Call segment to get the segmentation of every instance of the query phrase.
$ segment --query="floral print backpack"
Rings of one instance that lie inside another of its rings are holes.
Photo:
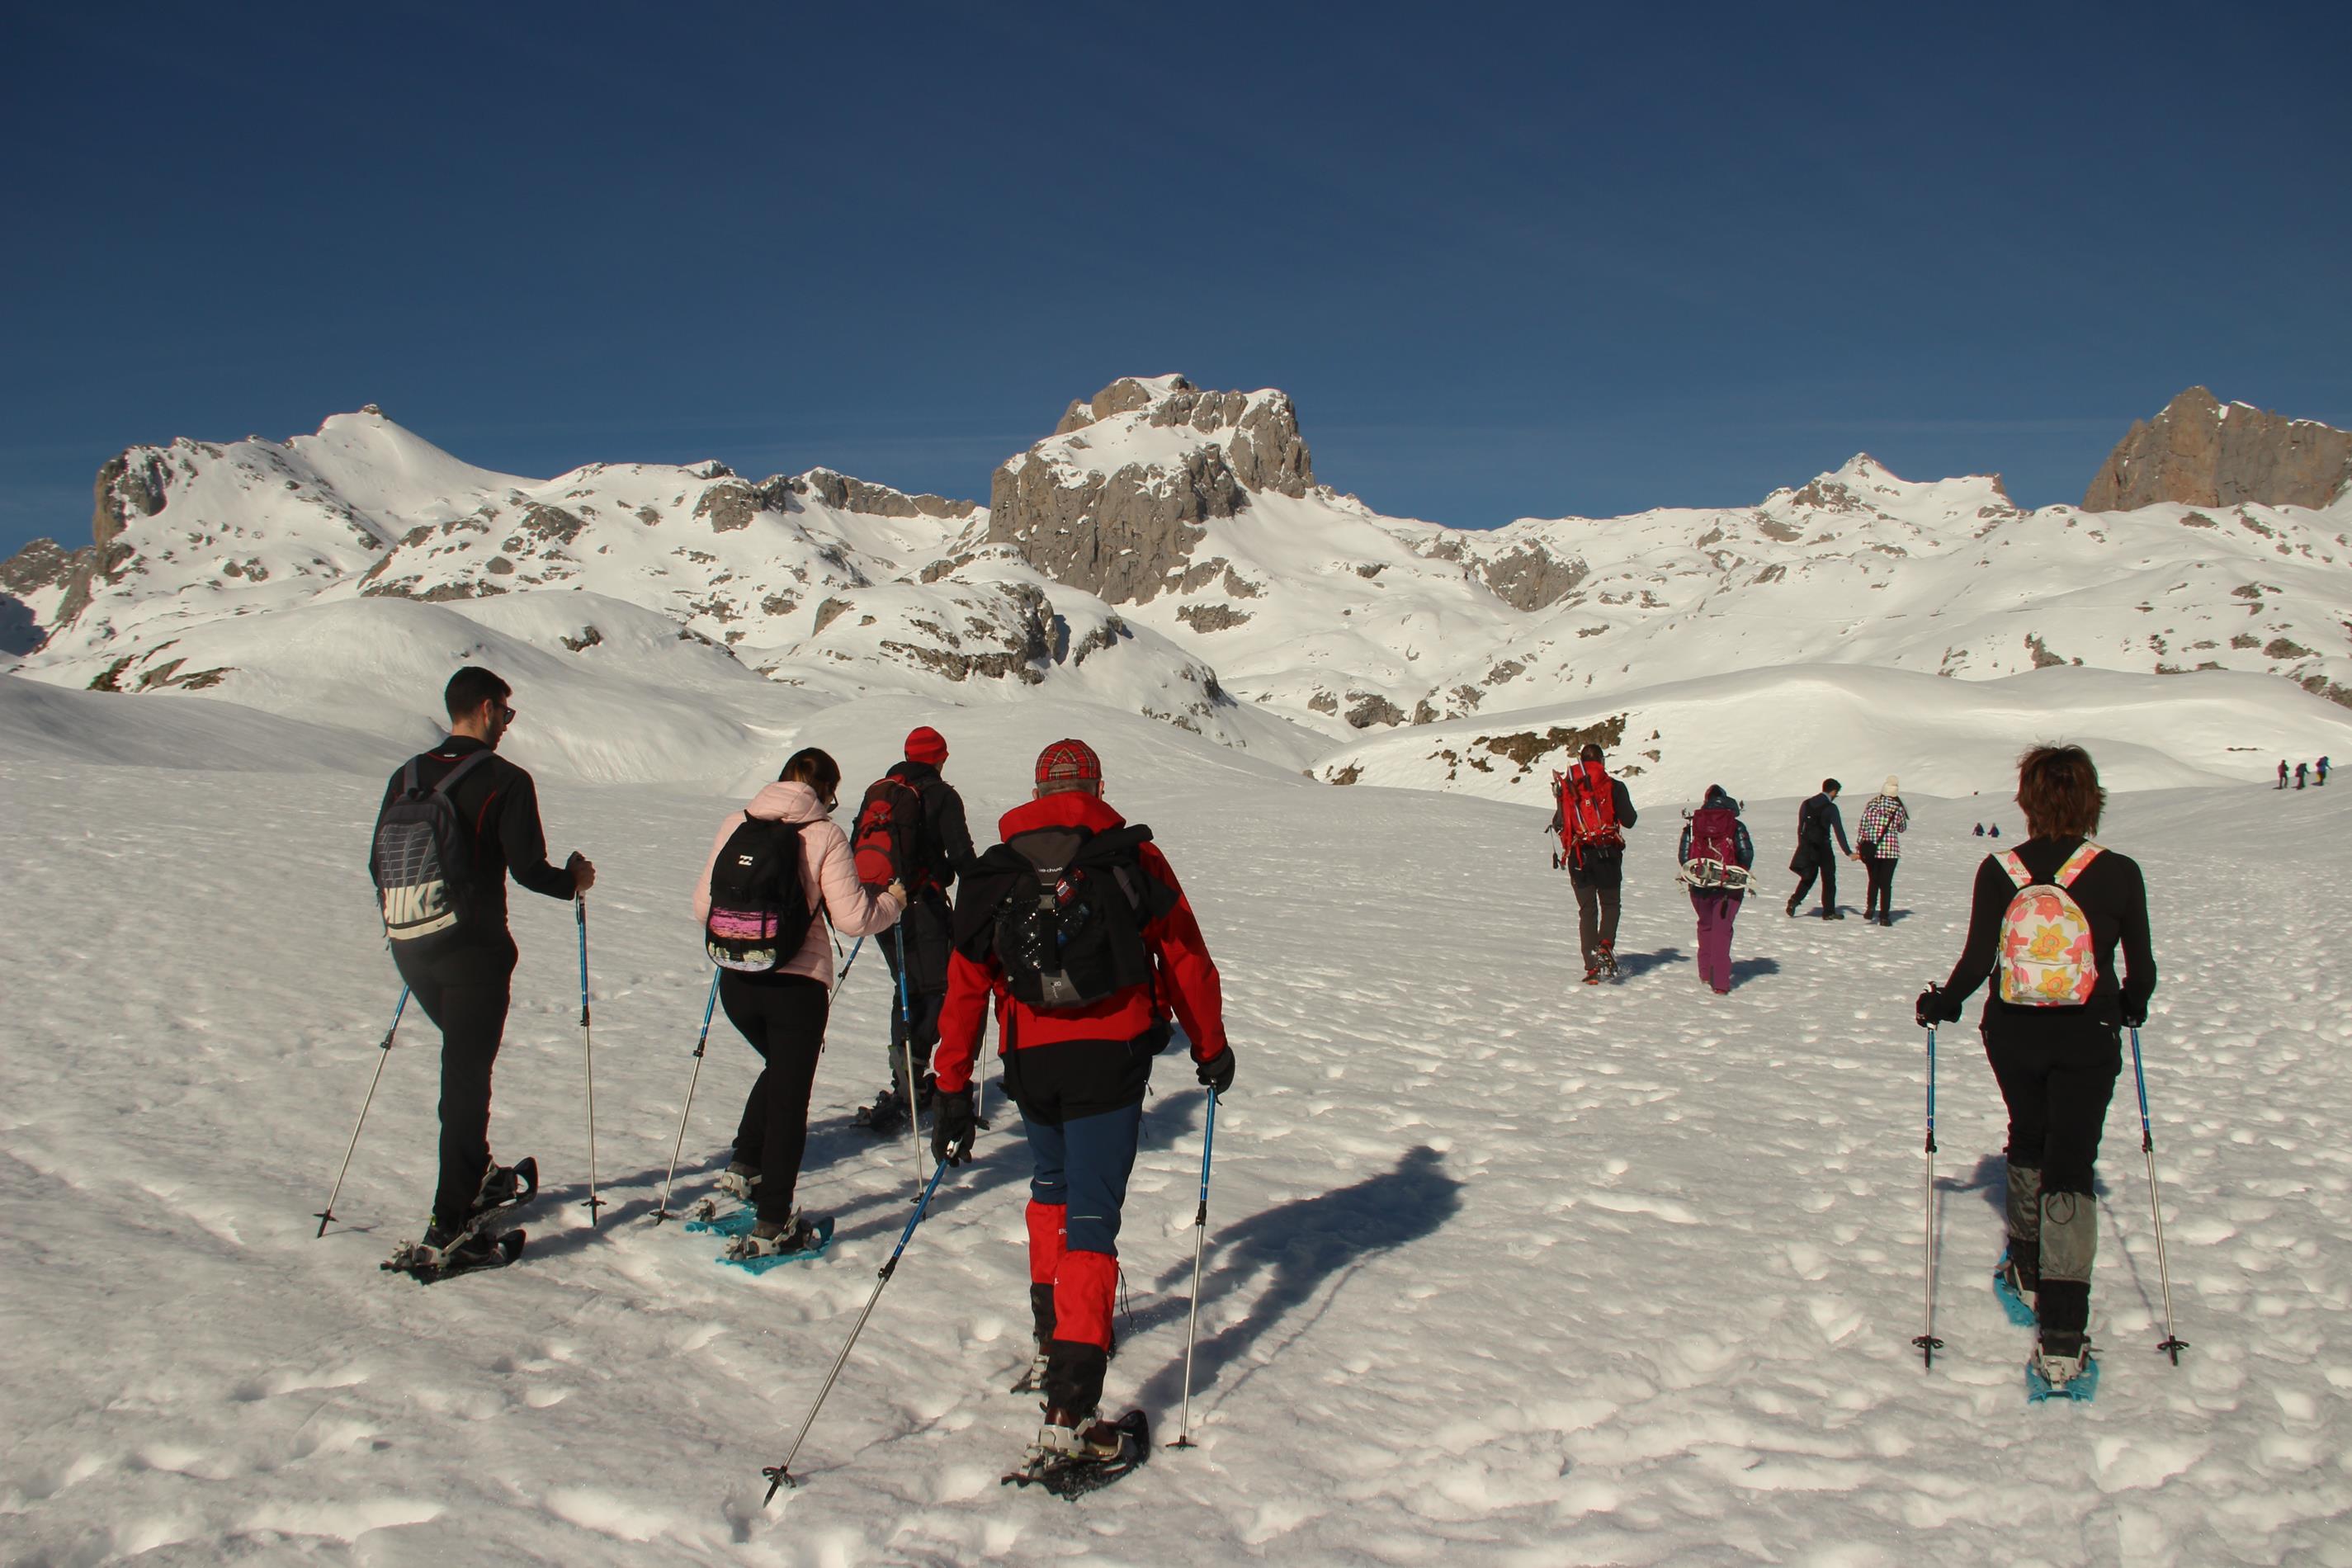
[[[2050,883],[2036,883],[2015,850],[2001,852],[1997,860],[2018,889],[2003,917],[2000,948],[2000,995],[2006,1004],[2032,1006],[2079,1005],[2088,1001],[2099,977],[2090,920],[2068,889],[2102,847],[2086,839],[2065,861]]]

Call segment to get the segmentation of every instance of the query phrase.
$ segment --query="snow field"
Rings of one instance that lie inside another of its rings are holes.
[[[1019,798],[1037,744],[1068,731],[1103,744],[1113,802],[1154,826],[1192,897],[1223,972],[1240,1079],[1221,1110],[1192,1423],[1199,1445],[1076,1507],[997,1487],[1035,1417],[1005,1386],[1026,1359],[1023,1143],[995,1094],[974,1165],[950,1173],[794,1468],[806,1485],[762,1510],[760,1496],[908,1212],[910,1158],[847,1121],[882,1079],[887,971],[867,952],[837,999],[801,1194],[842,1227],[827,1258],[754,1279],[715,1266],[716,1241],[652,1225],[709,979],[683,906],[715,817],[741,797],[681,786],[542,781],[551,848],[583,847],[603,872],[590,906],[604,1223],[587,1226],[576,957],[568,910],[515,889],[521,954],[491,1131],[500,1158],[537,1154],[546,1181],[517,1268],[424,1289],[373,1266],[421,1221],[434,1171],[435,1035],[404,1021],[326,1239],[311,1238],[397,992],[363,885],[364,837],[397,744],[364,771],[231,773],[89,763],[13,723],[0,785],[14,833],[0,891],[0,1257],[10,1435],[0,1441],[0,1556],[26,1565],[252,1558],[320,1562],[1887,1563],[2352,1562],[2352,1266],[2341,868],[2347,795],[2200,788],[2118,797],[2105,838],[2148,868],[2163,978],[2146,1042],[2184,1363],[2168,1367],[2129,1077],[2109,1121],[2094,1328],[2107,1365],[2095,1405],[2029,1410],[2021,1395],[2027,1334],[2004,1324],[1985,1277],[2000,1248],[2000,1104],[1969,1026],[1940,1034],[1938,1363],[1919,1368],[1922,1046],[1909,999],[1956,954],[1984,801],[1916,798],[1890,929],[1782,917],[1790,801],[1749,804],[1766,886],[1739,921],[1730,996],[1698,984],[1687,900],[1669,881],[1676,806],[1641,791],[1615,987],[1576,985],[1572,902],[1529,808],[1431,793],[1322,787],[1137,719],[1033,704],[955,716],[905,698],[829,709],[776,744],[825,743],[860,781],[920,717],[946,730],[977,831]],[[1107,1394],[1176,1435],[1203,1098],[1173,1053],[1158,1071],[1121,1244],[1131,1309]],[[697,1088],[677,1204],[709,1189],[755,1060],[720,1017]]]

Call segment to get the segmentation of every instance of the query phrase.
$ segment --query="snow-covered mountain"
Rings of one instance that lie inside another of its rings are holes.
[[[42,541],[0,570],[16,647],[47,637],[19,668],[38,679],[131,693],[194,690],[350,723],[392,701],[430,727],[433,672],[460,656],[529,660],[583,726],[599,721],[595,686],[622,679],[679,690],[722,744],[790,728],[817,710],[866,692],[902,692],[955,705],[1055,696],[1142,712],[1326,778],[1488,787],[1443,760],[1630,715],[1641,693],[1721,694],[1770,735],[1806,722],[1807,681],[1728,676],[1820,665],[1983,682],[2063,666],[2168,679],[2123,703],[2158,729],[2175,696],[2217,712],[2244,702],[2245,737],[2200,733],[2173,761],[2201,771],[2226,744],[2278,750],[2281,727],[2325,730],[2346,714],[2297,699],[2285,683],[2352,706],[2352,497],[2321,507],[2162,503],[2119,513],[2015,507],[1994,475],[1909,482],[1865,456],[1749,508],[1660,510],[1616,519],[1526,519],[1486,532],[1386,517],[1318,482],[1290,399],[1278,391],[1209,392],[1174,375],[1115,381],[993,474],[990,506],[910,495],[822,469],[752,482],[719,465],[597,464],[544,481],[473,468],[370,409],[329,419],[315,437],[131,448],[100,471],[91,548],[72,553]],[[623,746],[570,729],[543,740],[550,757],[592,772],[681,776],[706,751],[678,735]],[[1984,703],[1920,680],[1871,688],[1918,722],[1976,735]],[[2211,688],[2195,671],[2284,677],[2267,686]],[[1376,736],[1458,721],[1468,722],[1379,745]]]

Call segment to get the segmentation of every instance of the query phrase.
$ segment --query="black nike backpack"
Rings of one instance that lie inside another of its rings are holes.
[[[471,837],[451,798],[457,783],[493,754],[485,749],[462,758],[437,784],[428,788],[421,784],[421,757],[412,758],[404,769],[399,792],[383,807],[375,826],[370,866],[388,942],[398,945],[457,931],[470,922],[479,892],[480,869],[476,866]]]
[[[1154,899],[1128,829],[1100,839],[1082,830],[1049,828],[1017,835],[1005,845],[1027,868],[996,907],[992,948],[1012,995],[1028,1006],[1049,1011],[1085,1007],[1153,977],[1141,931],[1150,916],[1174,900]]]

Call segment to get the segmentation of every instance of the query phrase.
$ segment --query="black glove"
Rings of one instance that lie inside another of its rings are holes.
[[[973,1090],[968,1087],[958,1091],[938,1090],[934,1101],[934,1128],[930,1148],[935,1158],[950,1165],[961,1164],[971,1158],[977,1123]]]
[[[2136,1002],[2127,996],[2122,1001],[2121,1014],[2122,1021],[2126,1027],[2136,1030],[2143,1026],[2147,1018],[2147,1004],[2145,1000]]]
[[[1922,1028],[1932,1028],[1938,1023],[1958,1021],[1961,1016],[1961,1004],[1935,984],[1931,984],[1916,997],[1915,1007],[1915,1020]]]
[[[1234,1049],[1229,1044],[1215,1058],[1196,1063],[1197,1075],[1200,1082],[1210,1089],[1213,1094],[1220,1096],[1233,1085],[1235,1073]]]

